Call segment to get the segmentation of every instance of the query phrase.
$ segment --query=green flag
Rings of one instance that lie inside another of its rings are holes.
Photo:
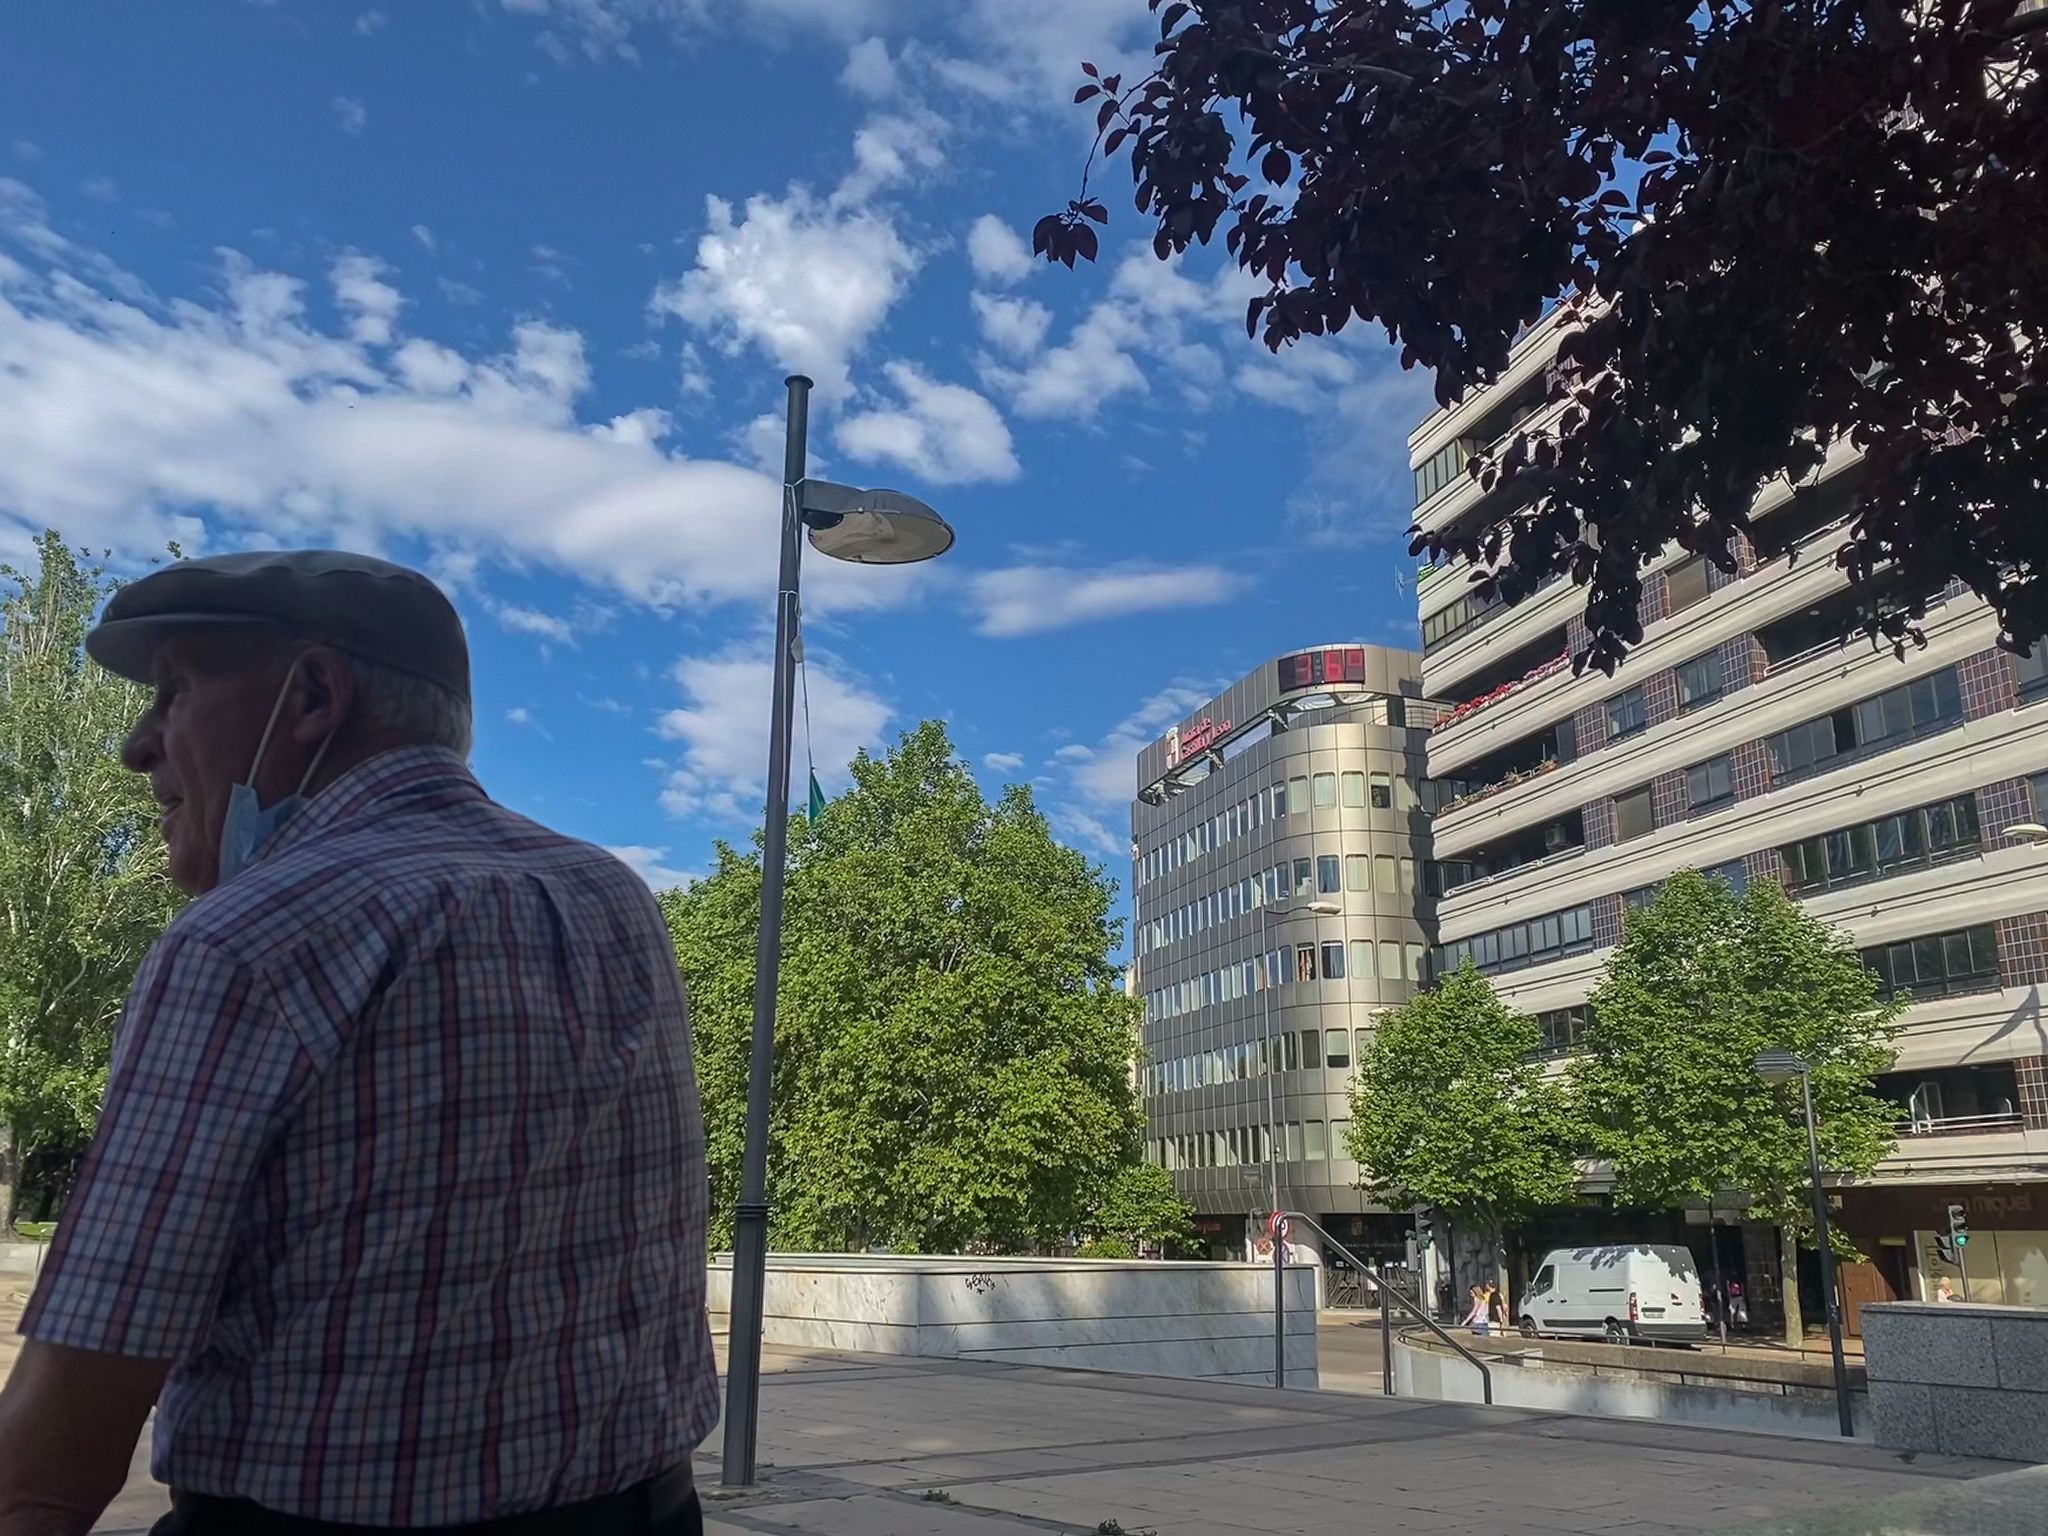
[[[826,798],[816,775],[813,771],[809,777],[808,819],[814,824],[818,823],[826,804]]]

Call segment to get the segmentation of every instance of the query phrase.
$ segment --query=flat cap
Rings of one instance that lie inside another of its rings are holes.
[[[470,696],[469,656],[461,621],[447,596],[423,574],[370,556],[331,550],[245,552],[177,562],[118,589],[85,642],[87,653],[108,670],[137,682],[152,683],[156,648],[172,633],[193,628],[262,624],[440,684],[466,701]]]

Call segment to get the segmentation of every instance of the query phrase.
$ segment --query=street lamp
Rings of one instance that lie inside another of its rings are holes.
[[[1843,1437],[1853,1437],[1854,1428],[1826,1200],[1819,1154],[1811,1084],[1811,1063],[1787,1050],[1768,1050],[1755,1057],[1755,1070],[1767,1083],[1784,1084],[1796,1077],[1801,1085],[1808,1153],[1810,1188],[1820,1263],[1824,1302],[1829,1330],[1840,1430]],[[1796,1293],[1797,1273],[1788,1278]]]
[[[800,375],[787,378],[787,411],[768,781],[766,790],[761,921],[758,935],[741,1191],[735,1214],[729,1329],[728,1374],[721,1479],[728,1486],[751,1486],[755,1479],[761,1351],[769,1211],[766,1184],[770,1099],[784,885],[801,542],[800,528],[820,554],[854,563],[888,565],[916,563],[943,555],[955,541],[953,531],[930,507],[897,491],[857,489],[807,478],[808,403],[813,381]]]
[[[1277,1169],[1278,1133],[1273,1082],[1281,1066],[1271,1029],[1271,994],[1277,984],[1269,977],[1262,1007],[1263,1050],[1266,1057],[1266,1091],[1269,1188],[1269,1216],[1278,1216],[1281,1211]],[[1276,1389],[1285,1387],[1284,1338],[1284,1244],[1276,1223],[1272,1231],[1274,1251],[1275,1366],[1274,1381]],[[1298,906],[1266,905],[1260,906],[1261,968],[1266,964],[1270,919],[1274,917],[1310,914],[1322,916],[1341,915],[1342,907],[1335,902],[1313,901]]]

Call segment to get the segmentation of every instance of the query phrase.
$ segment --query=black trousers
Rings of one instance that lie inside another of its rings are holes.
[[[702,1536],[704,1521],[687,1464],[637,1485],[597,1499],[463,1525],[408,1528],[402,1536]],[[150,1536],[401,1536],[396,1528],[334,1523],[273,1511],[249,1501],[183,1493],[172,1489],[173,1510],[155,1525]]]

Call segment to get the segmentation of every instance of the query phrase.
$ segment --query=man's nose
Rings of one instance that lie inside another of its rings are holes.
[[[124,742],[121,751],[121,760],[125,767],[138,774],[148,774],[161,759],[161,743],[154,710],[139,717]]]

